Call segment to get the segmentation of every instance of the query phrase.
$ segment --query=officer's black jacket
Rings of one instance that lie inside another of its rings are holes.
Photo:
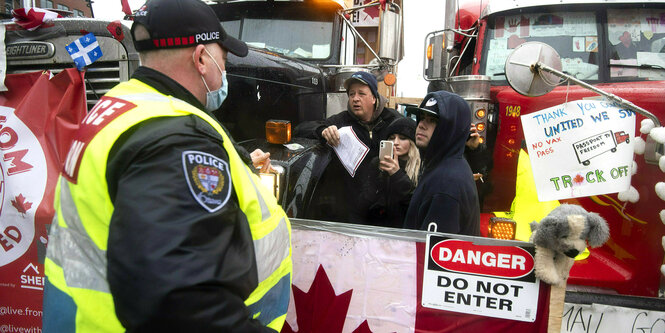
[[[243,302],[258,284],[257,270],[252,239],[247,219],[238,206],[238,200],[233,190],[230,198],[220,210],[210,213],[195,200],[186,180],[181,154],[186,150],[208,153],[228,162],[228,157],[222,146],[222,137],[203,119],[193,115],[182,117],[166,117],[149,120],[135,126],[120,137],[110,152],[106,176],[109,194],[114,206],[108,237],[108,278],[117,316],[128,332],[274,332],[249,317],[249,313]],[[132,77],[151,86],[160,92],[183,100],[203,110],[201,103],[183,87],[168,77],[149,68],[140,67]]]

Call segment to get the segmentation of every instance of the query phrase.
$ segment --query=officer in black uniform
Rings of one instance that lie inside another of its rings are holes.
[[[290,251],[288,218],[279,218],[285,222],[278,249],[286,255],[277,263],[289,261],[288,270],[280,280],[278,296],[251,308],[244,303],[261,281],[261,259],[256,253],[247,208],[242,208],[234,187],[239,185],[229,168],[239,157],[224,147],[224,135],[201,116],[191,114],[179,116],[157,116],[136,124],[116,139],[108,155],[105,176],[112,208],[108,229],[106,277],[113,300],[115,315],[127,332],[275,332],[266,326],[285,315],[289,300],[290,276]],[[228,89],[225,68],[227,51],[244,58],[248,52],[246,44],[226,34],[213,10],[199,0],[150,0],[136,12],[132,35],[143,66],[137,69],[130,80],[113,89],[128,90],[139,87],[152,93],[120,96],[145,111],[149,99],[166,100],[173,97],[209,114],[220,107],[226,97]],[[44,327],[56,331],[70,315],[48,311],[53,303],[66,298],[61,290],[51,288],[45,299]],[[269,164],[268,155],[259,151],[253,153],[257,164]],[[101,205],[81,199],[74,205],[92,210]],[[91,302],[79,302],[74,309],[78,326],[82,309]],[[87,227],[90,214],[86,212],[79,223]],[[94,323],[103,331],[110,330],[110,324]],[[111,121],[120,122],[121,117],[131,115],[131,110]],[[265,305],[279,310],[260,312]],[[77,272],[65,272],[65,280]],[[280,209],[271,209],[272,213],[283,214]],[[113,310],[101,309],[106,313],[113,315]],[[67,263],[56,263],[66,268]]]

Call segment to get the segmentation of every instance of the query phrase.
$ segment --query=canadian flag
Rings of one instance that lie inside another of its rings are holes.
[[[12,10],[13,20],[14,22],[22,27],[27,30],[32,31],[36,29],[42,25],[42,24],[51,22],[53,19],[61,17],[59,14],[51,11],[39,8],[20,8]]]
[[[549,286],[540,282],[541,293],[537,296],[538,316],[534,321],[522,321],[434,309],[423,306],[423,269],[425,262],[426,243],[421,241],[366,235],[342,226],[336,226],[327,231],[325,226],[319,225],[314,228],[300,228],[298,219],[292,219],[293,226],[292,243],[293,275],[292,296],[285,324],[280,333],[308,332],[327,333],[367,333],[371,332],[420,333],[467,332],[547,332]],[[475,288],[468,289],[475,292]]]

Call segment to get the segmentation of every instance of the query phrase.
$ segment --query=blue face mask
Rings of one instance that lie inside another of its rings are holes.
[[[226,71],[222,71],[216,61],[205,48],[206,53],[210,56],[220,72],[222,77],[222,85],[219,89],[212,91],[209,88],[202,75],[201,76],[202,80],[207,91],[206,97],[206,101],[205,110],[211,112],[219,109],[226,98],[228,94],[228,84],[227,80]]]

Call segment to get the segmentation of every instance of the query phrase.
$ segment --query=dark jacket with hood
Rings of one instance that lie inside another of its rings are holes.
[[[351,126],[356,135],[369,149],[367,154],[358,167],[354,177],[349,174],[335,155],[327,167],[317,188],[320,189],[313,200],[317,207],[315,214],[306,217],[334,221],[366,224],[368,220],[368,211],[375,197],[377,179],[376,174],[377,165],[372,163],[373,158],[378,156],[380,139],[386,137],[385,131],[390,123],[401,115],[393,109],[385,107],[388,99],[378,96],[371,122],[365,123],[358,120],[348,107],[346,111],[333,115],[322,121],[301,124],[296,130],[296,135],[325,141],[321,134],[323,130],[334,124],[338,129],[347,126]]]
[[[479,236],[479,219],[480,213],[477,192],[472,172],[463,155],[466,141],[468,137],[471,119],[471,113],[465,100],[457,95],[444,91],[438,91],[426,95],[420,107],[423,107],[430,98],[435,98],[438,109],[439,120],[433,132],[427,147],[420,150],[422,163],[422,173],[417,187],[412,196],[405,220],[404,228],[426,230],[430,222],[436,223],[438,232]]]

